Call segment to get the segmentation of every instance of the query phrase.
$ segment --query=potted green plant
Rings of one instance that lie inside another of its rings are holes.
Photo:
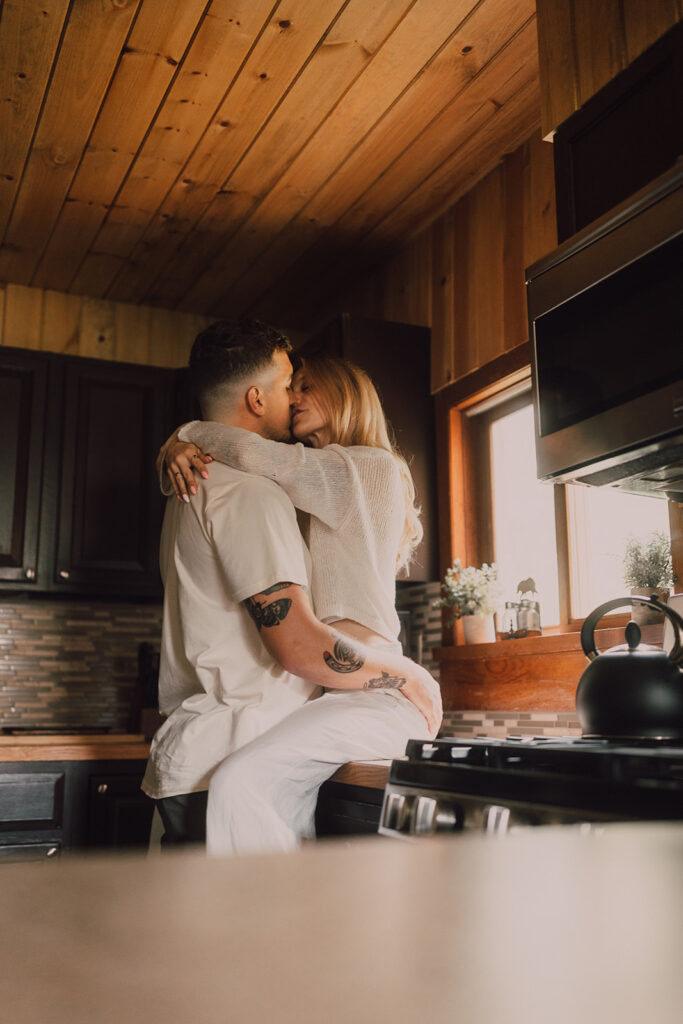
[[[461,560],[456,558],[451,568],[447,569],[442,584],[443,596],[435,602],[436,606],[451,608],[450,625],[457,619],[462,619],[466,643],[491,642],[495,641],[495,632],[493,615],[497,596],[497,570],[495,564],[484,563],[479,569],[473,566],[463,567]]]
[[[648,597],[654,594],[660,601],[667,601],[673,580],[673,572],[670,539],[662,530],[654,531],[645,539],[630,537],[626,546],[623,563],[623,579],[632,596]],[[662,622],[663,615],[644,605],[633,605],[632,618],[641,625]]]

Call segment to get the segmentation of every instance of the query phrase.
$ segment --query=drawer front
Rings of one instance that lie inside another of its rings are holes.
[[[28,772],[14,773],[0,772],[0,829],[60,827],[62,823],[64,788],[64,773]]]
[[[52,860],[58,859],[61,851],[61,844],[58,840],[54,842],[14,843],[0,846],[0,863]]]

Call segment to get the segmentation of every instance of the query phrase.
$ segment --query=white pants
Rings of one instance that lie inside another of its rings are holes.
[[[314,837],[314,817],[319,786],[343,764],[356,760],[391,759],[403,756],[408,739],[429,739],[427,723],[421,713],[402,695],[380,690],[327,693],[292,713],[260,737],[233,753],[218,768],[210,781],[207,818],[207,848],[210,854],[247,853],[286,851],[296,848],[301,839]]]

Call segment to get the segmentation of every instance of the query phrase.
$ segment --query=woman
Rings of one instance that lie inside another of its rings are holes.
[[[196,422],[181,428],[179,441],[169,439],[164,459],[176,494],[186,501],[195,490],[192,467],[205,452],[237,469],[269,477],[283,487],[297,509],[309,515],[304,530],[312,558],[311,592],[316,615],[340,632],[392,653],[400,653],[398,617],[394,608],[396,571],[406,566],[422,532],[414,502],[414,489],[406,463],[391,444],[384,414],[374,386],[362,370],[342,360],[319,356],[308,360],[294,376],[292,395],[292,433],[300,443],[292,445],[267,440],[257,434],[216,423]],[[210,851],[289,848],[302,836],[311,835],[318,786],[342,763],[351,760],[402,756],[407,739],[428,736],[425,720],[397,689],[368,692],[330,690],[257,740],[231,755],[215,773],[210,789],[207,832]]]

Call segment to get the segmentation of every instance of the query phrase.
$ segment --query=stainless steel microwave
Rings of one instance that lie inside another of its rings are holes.
[[[538,478],[613,486],[683,502],[683,168],[679,165],[527,269],[527,299],[531,347]]]

